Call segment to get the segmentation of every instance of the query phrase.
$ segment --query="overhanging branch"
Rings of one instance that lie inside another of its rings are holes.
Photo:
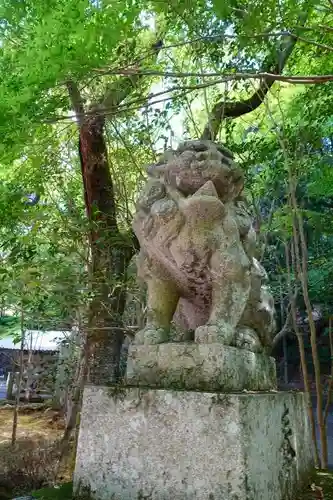
[[[264,77],[261,81],[260,85],[251,97],[242,101],[234,102],[226,102],[223,100],[219,101],[213,108],[203,132],[201,138],[205,140],[216,140],[220,125],[223,118],[235,118],[251,112],[260,106],[275,81],[274,77]],[[284,40],[283,46],[279,51],[277,60],[274,65],[270,64],[263,70],[271,74],[280,74],[283,70],[292,52],[297,41],[297,38],[293,36],[286,36]]]

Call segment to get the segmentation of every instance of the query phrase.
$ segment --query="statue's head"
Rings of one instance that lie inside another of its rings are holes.
[[[242,191],[244,182],[242,170],[234,163],[232,153],[223,146],[207,141],[188,141],[183,143],[174,151],[167,151],[160,159],[158,163],[148,167],[148,174],[152,177],[159,178],[164,184],[175,188],[185,196],[192,195],[209,180],[213,182],[220,199],[225,202],[237,198]]]

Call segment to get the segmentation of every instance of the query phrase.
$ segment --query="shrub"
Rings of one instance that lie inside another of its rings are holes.
[[[54,481],[54,474],[59,457],[59,442],[42,441],[33,441],[25,439],[17,442],[14,448],[8,442],[0,444],[0,498],[10,498],[14,495],[29,491],[36,490],[50,484]]]

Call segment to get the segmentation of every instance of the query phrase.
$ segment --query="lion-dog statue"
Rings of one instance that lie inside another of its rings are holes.
[[[256,258],[256,235],[246,201],[242,195],[244,184],[244,173],[234,162],[232,153],[223,146],[207,141],[189,141],[182,144],[174,151],[166,151],[159,161],[147,168],[148,179],[138,198],[133,228],[140,244],[140,251],[137,262],[138,277],[145,282],[147,290],[147,323],[135,336],[135,344],[157,344],[171,341],[170,327],[173,321],[183,333],[183,340],[194,340],[200,343],[218,343],[258,352],[270,349],[275,326],[274,317],[274,301],[266,284],[267,274]]]

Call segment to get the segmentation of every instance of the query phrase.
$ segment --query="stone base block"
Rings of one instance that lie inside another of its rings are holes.
[[[109,388],[89,386],[85,388],[74,480],[74,490],[76,495],[89,493],[92,499],[105,500],[294,500],[296,490],[312,469],[312,453],[309,427],[306,415],[304,396],[299,393],[225,394],[162,390],[125,389],[118,393]]]
[[[218,344],[176,343],[168,343],[156,345],[130,345],[127,364],[127,374],[126,379],[128,385],[154,388],[177,389],[208,391],[236,392],[244,390],[265,391],[276,388],[276,375],[275,360],[265,355]]]

